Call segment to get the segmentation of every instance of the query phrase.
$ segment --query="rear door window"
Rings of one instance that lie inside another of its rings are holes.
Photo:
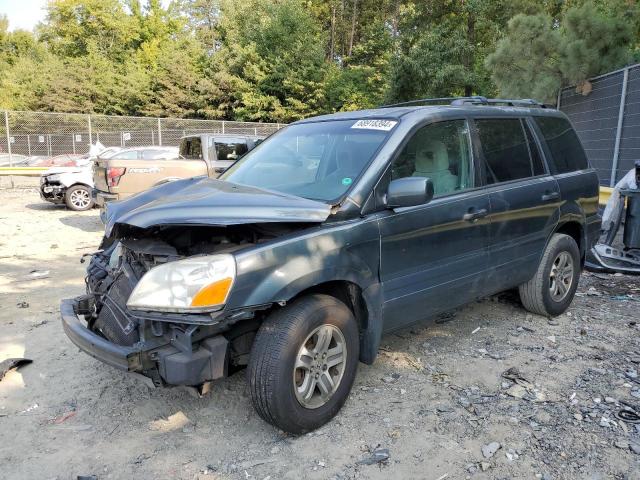
[[[209,140],[214,144],[217,160],[224,160],[235,161],[245,154],[249,149],[246,140],[239,138],[231,138],[227,139],[216,138]]]
[[[194,137],[190,138],[185,138],[181,140],[179,152],[179,155],[186,159],[198,160],[202,160],[203,158],[201,141],[199,137]]]
[[[492,184],[527,178],[543,173],[542,165],[539,154],[536,149],[531,149],[526,136],[525,127],[521,119],[517,118],[495,118],[490,119],[479,119],[475,120],[485,162],[487,183]],[[532,160],[532,150],[538,156],[537,167]]]
[[[568,121],[561,117],[535,117],[535,121],[541,131],[552,157],[552,161],[556,168],[556,173],[565,173],[584,169],[588,168],[588,162],[584,151],[577,135]]]

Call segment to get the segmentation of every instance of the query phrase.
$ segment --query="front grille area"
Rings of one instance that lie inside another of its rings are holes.
[[[96,305],[96,316],[91,328],[101,333],[107,339],[119,345],[131,346],[140,340],[137,320],[129,314],[126,308],[126,302],[139,279],[139,275],[125,262],[128,258],[128,254],[123,256],[121,264],[116,269],[109,267],[109,257],[113,249],[109,249],[102,253],[98,253],[93,256],[87,270],[88,275],[86,280],[88,293],[95,295]]]
[[[139,334],[137,322],[128,316],[126,309],[126,302],[133,290],[133,286],[125,274],[121,273],[108,289],[108,291],[102,298],[102,307],[99,311],[95,326],[107,339],[119,345],[131,346],[139,341]]]

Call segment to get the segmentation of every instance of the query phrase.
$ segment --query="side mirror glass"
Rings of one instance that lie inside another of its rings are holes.
[[[428,203],[433,198],[434,192],[434,188],[431,179],[423,177],[406,177],[397,179],[391,181],[387,190],[386,203],[389,208],[407,207],[421,205]]]

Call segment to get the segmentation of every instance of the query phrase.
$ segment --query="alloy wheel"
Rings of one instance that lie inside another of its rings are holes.
[[[316,328],[304,341],[297,354],[293,373],[295,394],[298,401],[305,408],[314,409],[325,405],[338,388],[343,377],[347,358],[347,351],[345,339],[340,329],[333,325],[325,324]]]
[[[574,270],[574,264],[572,256],[568,252],[564,251],[558,254],[552,265],[550,276],[550,281],[549,288],[552,299],[556,302],[562,301],[568,294],[572,287]]]
[[[71,192],[70,201],[74,207],[79,209],[83,209],[88,207],[91,201],[90,197],[89,192],[83,189],[78,189]]]

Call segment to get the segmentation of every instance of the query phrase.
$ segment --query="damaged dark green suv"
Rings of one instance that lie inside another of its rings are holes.
[[[278,132],[241,159],[219,179],[195,178],[168,183],[107,207],[105,237],[88,266],[87,295],[61,302],[63,326],[72,343],[104,363],[149,377],[157,385],[200,385],[246,367],[252,401],[261,418],[288,432],[301,433],[321,426],[336,414],[349,396],[359,361],[373,363],[383,333],[398,329],[484,296],[518,286],[524,308],[542,315],[558,315],[567,309],[575,293],[585,254],[599,233],[598,179],[565,115],[530,101],[490,100],[474,97],[458,99],[445,106],[407,105],[330,115],[297,122]]]

